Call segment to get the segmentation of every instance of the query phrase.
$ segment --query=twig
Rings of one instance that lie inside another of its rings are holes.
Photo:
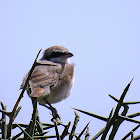
[[[26,130],[27,133],[32,137],[34,134],[35,127],[37,115],[37,98],[35,97],[33,97],[31,98],[33,106],[33,111],[31,120]],[[27,135],[26,134],[24,138],[25,140],[26,138],[25,137],[27,137]],[[30,138],[27,138],[27,140],[28,139]]]
[[[104,131],[106,127],[105,127],[101,129],[91,140],[96,140]]]
[[[133,118],[139,116],[140,116],[140,112],[137,112],[137,113],[129,115],[126,117]]]
[[[110,139],[114,139],[115,135],[117,132],[119,128],[119,127],[124,120],[125,119],[119,118],[114,122],[111,134],[109,135],[109,139],[112,140]],[[126,116],[127,113],[129,108],[126,104],[126,106],[124,106],[124,109],[122,113],[121,114],[122,116]]]
[[[21,126],[17,124],[17,125],[22,131],[23,132],[32,140],[34,139],[24,130],[23,130]]]
[[[12,137],[12,140],[15,140],[19,138],[17,137],[20,137],[23,133],[23,131],[21,132],[16,135]]]
[[[133,132],[139,128],[140,126],[140,125],[138,125],[130,131],[126,136],[121,139],[122,140],[126,140],[126,138],[128,138],[131,134],[131,132]]]
[[[84,127],[84,128],[76,139],[77,140],[79,140],[81,136],[82,136],[84,132],[87,128],[90,122]]]
[[[85,138],[85,140],[88,140],[90,136],[89,127],[87,127]]]
[[[3,112],[2,114],[2,122],[1,126],[2,134],[2,139],[6,139],[7,134],[6,123],[6,116]],[[2,109],[6,111],[6,106],[3,106],[5,105],[1,102]]]
[[[40,50],[37,55],[35,59],[31,69],[30,70],[27,78],[24,86],[15,104],[13,108],[12,113],[11,111],[9,115],[8,115],[10,119],[9,122],[7,132],[7,137],[8,139],[11,135],[12,124],[14,120],[14,115],[17,108],[21,99],[22,98],[27,86],[30,79],[31,75],[33,71],[36,66],[37,59],[41,51],[42,50]]]
[[[68,130],[70,126],[71,122],[69,122],[68,125],[66,125],[63,131],[61,137],[60,135],[61,140],[63,140],[66,135],[68,134]]]
[[[73,109],[88,115],[99,119],[105,121],[107,121],[107,118],[94,114],[89,112],[78,109],[74,108]]]
[[[132,130],[131,133],[131,140],[134,140],[134,134]]]
[[[75,112],[75,118],[73,126],[71,132],[69,136],[69,140],[72,140],[77,126],[80,116],[78,115],[76,111]]]
[[[105,140],[106,137],[108,132],[109,132],[109,130],[115,121],[118,117],[118,114],[121,107],[123,103],[124,98],[126,94],[129,89],[130,86],[133,79],[132,79],[128,85],[127,85],[122,94],[119,100],[116,108],[112,118],[111,119],[107,124],[106,127],[106,129],[105,129],[101,138],[101,140]]]
[[[103,133],[106,128],[106,126],[100,130],[91,140],[95,140],[96,139]],[[107,120],[107,123],[111,120],[113,112],[113,108],[112,107],[110,114],[109,112],[109,116]],[[107,125],[107,124],[106,123],[106,125]]]
[[[55,127],[55,129],[57,140],[61,140],[58,129],[56,120],[54,118],[53,120]]]

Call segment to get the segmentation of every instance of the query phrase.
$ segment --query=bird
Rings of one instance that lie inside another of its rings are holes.
[[[28,86],[26,88],[27,94],[28,92],[29,97],[36,97],[39,104],[45,106],[51,110],[54,118],[59,117],[59,116],[57,113],[57,111],[51,104],[57,103],[67,98],[70,94],[73,86],[74,80],[74,64],[70,62],[70,57],[74,56],[70,51],[69,53],[68,49],[62,46],[54,46],[47,48],[44,52],[42,58],[37,62],[41,65],[37,65],[31,75]],[[24,78],[21,87],[22,89],[24,85],[28,76],[28,73]],[[47,64],[52,64],[48,66]],[[46,105],[46,104],[50,106],[49,107],[47,106]],[[31,92],[30,90],[31,88]]]

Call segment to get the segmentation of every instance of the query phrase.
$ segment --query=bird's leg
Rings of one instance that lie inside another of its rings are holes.
[[[53,122],[53,119],[58,119],[56,118],[60,119],[60,117],[58,113],[57,112],[56,108],[54,108],[47,100],[47,104],[49,105],[41,104],[39,104],[51,110],[52,112],[52,114],[53,118],[51,119]]]

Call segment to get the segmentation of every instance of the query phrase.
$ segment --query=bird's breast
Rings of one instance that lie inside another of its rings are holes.
[[[74,81],[74,66],[73,64],[70,64],[66,65],[63,69],[61,75],[60,73],[60,78],[58,82],[55,86],[50,89],[50,94],[49,94],[47,98],[46,96],[46,100],[48,100],[48,102],[52,103],[56,103],[62,100],[67,98],[70,95],[71,91]]]

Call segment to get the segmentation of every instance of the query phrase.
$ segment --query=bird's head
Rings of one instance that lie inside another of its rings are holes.
[[[69,63],[70,61],[70,59],[68,59],[74,55],[68,51],[69,50],[64,47],[60,46],[53,46],[45,50],[42,58],[40,59],[42,60],[46,60],[58,63]]]

